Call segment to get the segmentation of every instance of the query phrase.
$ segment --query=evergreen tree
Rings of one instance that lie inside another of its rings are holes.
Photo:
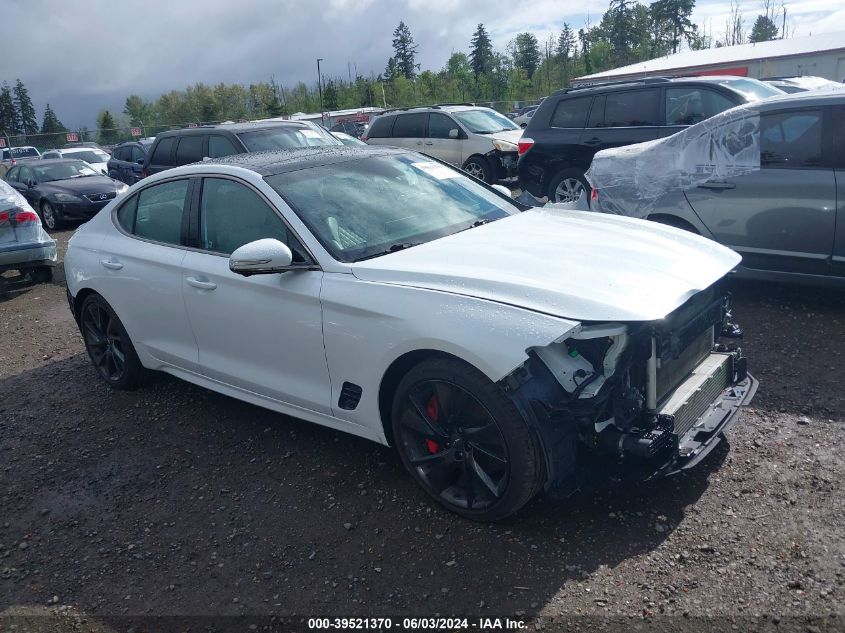
[[[22,81],[18,78],[13,89],[14,99],[20,130],[25,134],[29,135],[38,133],[38,127],[36,114],[34,106]]]
[[[779,35],[779,30],[772,19],[766,15],[759,15],[755,21],[748,39],[750,43],[762,42],[777,39]]]
[[[656,0],[650,7],[652,18],[657,24],[662,25],[667,48],[673,53],[678,52],[682,38],[686,39],[688,43],[692,42],[696,30],[690,18],[695,6],[695,0]]]
[[[481,74],[489,72],[491,69],[493,58],[493,49],[492,42],[483,24],[479,23],[475,32],[471,40],[469,60],[472,71],[476,78]]]
[[[395,57],[389,57],[385,70],[383,74],[385,81],[392,82],[396,78],[399,73],[398,66]]]
[[[109,145],[118,142],[120,138],[119,130],[117,130],[117,124],[112,114],[107,110],[102,110],[97,117],[98,137],[98,143],[105,145]]]
[[[561,71],[560,81],[562,85],[568,84],[570,73],[570,57],[577,53],[575,35],[568,23],[564,22],[563,29],[558,37],[555,52]]]
[[[407,79],[412,80],[416,77],[416,73],[417,67],[415,63],[415,56],[417,52],[417,47],[409,29],[401,20],[398,26],[393,33],[392,45],[395,53],[394,60],[399,72]]]
[[[42,137],[42,143],[46,145],[61,146],[65,144],[66,140],[66,128],[58,119],[48,102],[45,109],[42,126],[40,130],[41,134],[52,134],[53,136]]]
[[[536,36],[531,33],[525,32],[517,35],[513,43],[513,62],[515,67],[525,72],[528,78],[532,78],[537,68],[540,64],[541,56],[539,45]]]
[[[0,90],[0,130],[10,136],[15,136],[19,134],[20,128],[18,117],[18,113],[13,100],[12,91],[8,83],[4,81]]]
[[[584,68],[585,74],[592,74],[592,66],[590,56],[590,47],[589,34],[583,29],[579,29],[578,36],[581,47],[581,55],[584,62]]]

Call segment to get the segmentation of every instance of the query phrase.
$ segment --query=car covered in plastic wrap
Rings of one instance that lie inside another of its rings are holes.
[[[845,150],[845,87],[786,95],[734,108],[663,139],[597,152],[586,175],[593,190],[589,208],[593,210],[653,220],[710,238],[736,251],[743,257],[735,275],[747,278],[845,287]]]
[[[40,218],[23,196],[7,183],[0,179],[0,274],[9,270],[16,270],[29,275],[34,282],[46,282],[52,279],[53,268],[57,261],[57,252],[56,243],[43,229]]]

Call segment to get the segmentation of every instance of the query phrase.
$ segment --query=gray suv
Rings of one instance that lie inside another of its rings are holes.
[[[501,179],[515,175],[519,140],[523,130],[508,118],[492,109],[470,105],[454,105],[444,104],[426,107],[417,107],[388,111],[375,119],[361,139],[369,144],[401,147],[421,152],[461,168],[472,176],[491,184]]]
[[[595,188],[590,206],[595,210],[647,218],[698,233],[732,248],[744,257],[736,275],[753,279],[845,286],[845,89],[796,93],[740,106],[660,141],[607,150],[597,153],[587,177]]]

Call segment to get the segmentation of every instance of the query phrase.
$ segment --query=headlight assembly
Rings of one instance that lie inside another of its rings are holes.
[[[500,140],[494,140],[493,145],[495,149],[501,152],[518,152],[518,145],[514,143],[508,141]]]
[[[78,196],[72,194],[64,193],[55,193],[54,197],[56,201],[64,203],[72,203],[85,202],[85,200]]]

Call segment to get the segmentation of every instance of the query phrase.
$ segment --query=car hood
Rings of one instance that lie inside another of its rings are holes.
[[[63,192],[75,194],[85,194],[106,193],[115,191],[117,184],[114,180],[106,176],[100,175],[77,178],[67,179],[42,183],[37,186],[43,193],[54,192]]]
[[[494,139],[507,141],[512,143],[517,144],[523,133],[522,128],[517,130],[508,130],[492,133],[490,136]]]
[[[740,262],[740,256],[726,247],[687,232],[648,221],[585,212],[538,208],[408,249],[351,265],[353,274],[362,280],[409,286],[464,295],[515,306],[555,316],[582,321],[647,321],[660,319],[731,271]]]

